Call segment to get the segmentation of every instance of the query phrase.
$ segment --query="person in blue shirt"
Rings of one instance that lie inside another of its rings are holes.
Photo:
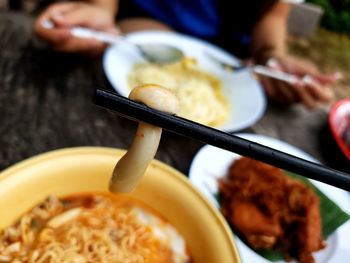
[[[302,103],[309,109],[313,109],[332,100],[333,95],[332,84],[339,78],[338,74],[321,74],[314,65],[291,56],[286,51],[285,45],[287,32],[287,20],[291,4],[297,0],[250,0],[240,1],[218,0],[199,0],[193,1],[175,0],[90,0],[79,2],[61,2],[52,4],[38,17],[34,25],[34,32],[41,38],[50,43],[53,49],[66,52],[76,52],[96,55],[102,53],[106,47],[105,44],[93,39],[80,39],[70,35],[69,28],[76,26],[82,26],[117,34],[146,30],[160,30],[175,31],[203,39],[219,46],[240,58],[251,58],[254,63],[264,64],[301,77],[292,84],[265,77],[259,76],[267,95],[271,101],[284,105],[289,105],[295,103]],[[44,28],[43,23],[47,20],[53,22],[55,27],[50,29]],[[307,74],[310,78],[304,79]]]

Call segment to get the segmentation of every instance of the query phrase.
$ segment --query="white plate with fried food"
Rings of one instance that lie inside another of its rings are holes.
[[[238,60],[230,54],[215,46],[199,39],[171,32],[148,31],[126,34],[127,41],[139,44],[156,43],[162,43],[178,47],[184,52],[185,56],[183,60],[172,65],[165,65],[161,66],[149,63],[143,58],[135,47],[124,43],[110,46],[105,53],[103,61],[103,67],[108,80],[114,89],[122,96],[128,96],[132,87],[138,84],[152,83],[161,85],[173,90],[180,100],[181,116],[224,131],[234,132],[251,126],[261,118],[265,110],[266,100],[263,89],[254,75],[247,70],[236,72],[229,72],[219,67],[208,57],[208,53],[232,64],[237,64]]]
[[[241,158],[241,156],[231,152],[208,145],[202,148],[195,156],[191,165],[189,173],[190,180],[215,206],[219,208],[218,193],[219,195],[219,180],[223,178],[227,175],[229,167],[235,162]],[[316,252],[311,253],[316,263],[338,263],[345,262],[346,258],[350,258],[350,219],[338,227],[326,240],[326,247]],[[293,146],[279,140],[261,135],[251,134],[235,134],[238,136],[276,149],[310,161],[317,162],[314,158],[301,150]],[[350,197],[349,193],[329,185],[312,180],[309,181],[315,186],[346,213],[350,214]],[[251,263],[284,262],[283,260],[273,261],[268,260],[257,253],[248,246],[235,234],[235,239],[241,256],[242,262]],[[247,220],[254,223],[252,225],[257,222],[257,218],[254,217]]]

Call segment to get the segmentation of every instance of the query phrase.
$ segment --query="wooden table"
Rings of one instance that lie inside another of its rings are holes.
[[[120,117],[94,105],[91,100],[96,87],[110,89],[102,70],[101,59],[84,58],[76,55],[63,54],[54,52],[32,36],[31,31],[32,18],[24,14],[8,13],[0,13],[0,146],[0,169],[3,169],[19,161],[37,154],[60,148],[78,146],[103,146],[119,148],[126,148],[131,144],[136,128],[136,123]],[[326,122],[327,114],[325,110],[309,112],[298,106],[285,110],[269,107],[261,120],[251,127],[241,132],[248,132],[266,135],[283,140],[302,149],[321,161],[325,161],[320,142],[320,133]],[[174,134],[164,132],[156,158],[187,174],[192,159],[203,143]]]

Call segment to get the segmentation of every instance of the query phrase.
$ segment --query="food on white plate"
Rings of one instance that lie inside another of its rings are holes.
[[[167,88],[173,92],[178,97],[180,105],[180,111],[179,116],[195,121],[208,126],[217,127],[224,123],[227,119],[229,114],[229,104],[222,92],[221,81],[213,75],[200,69],[195,59],[186,57],[184,59],[176,63],[161,65],[150,63],[143,63],[135,64],[128,76],[128,81],[130,89],[142,84],[147,84],[151,83],[158,84]]]
[[[325,243],[322,236],[322,228],[320,212],[320,203],[319,198],[310,187],[299,181],[288,176],[280,169],[253,159],[243,157],[231,163],[227,175],[219,180],[219,192],[221,209],[225,217],[233,227],[234,231],[240,235],[253,249],[273,249],[282,252],[287,260],[294,258],[298,259],[302,263],[308,263],[315,262],[312,253],[325,247]]]

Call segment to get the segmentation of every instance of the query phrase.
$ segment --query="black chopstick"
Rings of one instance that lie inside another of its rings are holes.
[[[111,110],[125,117],[133,120],[146,122],[160,127],[164,129],[226,150],[261,161],[280,168],[293,172],[302,176],[322,182],[345,190],[350,191],[350,175],[327,167],[322,165],[305,160],[260,144],[241,138],[232,134],[223,132],[219,130],[179,117],[167,114],[138,103],[108,91],[97,89],[92,100],[95,104]]]

